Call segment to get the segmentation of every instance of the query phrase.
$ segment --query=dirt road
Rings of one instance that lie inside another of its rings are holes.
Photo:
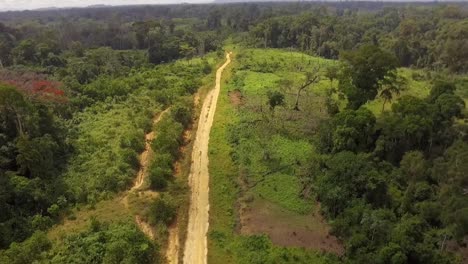
[[[189,217],[187,238],[185,244],[183,263],[188,264],[203,264],[207,263],[207,234],[209,222],[209,183],[208,160],[208,150],[209,136],[213,121],[220,89],[221,80],[221,76],[224,69],[231,61],[230,56],[230,52],[226,56],[226,62],[216,71],[216,80],[214,89],[208,93],[204,101],[201,112],[196,136],[193,147],[192,158],[192,165],[189,177],[189,184],[191,188],[191,199],[189,211]]]

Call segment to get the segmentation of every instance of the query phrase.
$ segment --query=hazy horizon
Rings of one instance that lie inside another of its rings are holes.
[[[163,4],[198,3],[210,3],[215,1],[213,0],[106,0],[63,0],[59,1],[55,0],[0,0],[0,11],[8,11],[31,10],[45,8],[52,8],[83,7],[95,5],[107,5],[111,6],[128,5],[139,5],[150,4],[152,5]],[[353,1],[368,1],[391,2],[431,2],[434,0],[350,0]],[[439,0],[437,2],[464,2],[468,0]],[[341,1],[339,0],[324,0],[327,1]],[[254,1],[242,1],[245,2],[256,2]],[[324,1],[322,0],[314,0],[317,1]],[[240,2],[242,0],[236,0]]]
[[[196,3],[202,3],[213,2],[209,0],[152,0],[83,0],[63,0],[59,1],[55,0],[0,0],[0,10],[6,11],[9,10],[29,10],[45,8],[50,8],[83,7],[95,5],[108,5],[112,6],[127,5],[139,5],[150,4],[154,5],[159,4]]]

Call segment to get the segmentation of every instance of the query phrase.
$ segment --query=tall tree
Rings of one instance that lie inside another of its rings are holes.
[[[382,85],[383,81],[390,83],[396,78],[395,72],[397,65],[397,61],[394,55],[375,46],[371,45],[365,45],[355,51],[345,52],[342,54],[341,58],[344,62],[344,68],[340,77],[340,81],[339,88],[346,96],[348,100],[348,107],[352,109],[356,109],[370,100],[374,99],[378,93],[378,91]]]
[[[4,115],[5,120],[11,119],[15,122],[17,133],[17,135],[22,135],[24,132],[24,122],[27,117],[28,119],[28,109],[30,106],[21,93],[18,92],[15,88],[10,86],[0,85],[0,114]]]
[[[387,102],[391,102],[393,99],[395,95],[399,95],[406,87],[406,79],[403,78],[399,76],[396,77],[392,76],[389,78],[385,78],[382,82],[379,96],[384,100],[382,106],[382,113],[385,109],[385,106]]]
[[[296,94],[296,98],[294,106],[294,110],[299,111],[299,102],[300,96],[302,91],[311,85],[319,81],[320,75],[320,67],[318,66],[311,71],[310,72],[306,72],[306,78],[305,80],[298,89]]]

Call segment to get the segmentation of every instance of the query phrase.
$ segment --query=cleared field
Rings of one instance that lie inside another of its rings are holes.
[[[298,214],[293,214],[288,210],[283,207],[271,202],[261,199],[256,199],[241,213],[241,233],[247,235],[262,233],[267,234],[273,243],[281,246],[292,247],[299,247],[333,253],[339,255],[343,254],[343,248],[337,239],[329,235],[330,229],[325,221],[321,216],[317,208],[313,211],[304,215]]]
[[[314,199],[312,193],[303,194],[300,174],[301,164],[307,163],[308,158],[314,155],[315,151],[311,139],[318,124],[326,115],[323,103],[326,90],[331,88],[331,81],[320,80],[301,92],[298,104],[300,111],[294,110],[297,90],[306,80],[306,71],[318,71],[321,80],[327,66],[335,62],[297,53],[278,50],[245,50],[239,58],[240,70],[234,73],[233,82],[226,86],[232,92],[238,91],[244,103],[236,110],[241,119],[228,131],[228,139],[235,149],[233,158],[240,171],[239,220],[239,228],[243,234],[266,234],[274,244],[281,246],[294,246],[342,254],[343,249],[338,240],[329,234],[329,228],[319,214],[319,208]],[[268,104],[268,94],[274,91],[279,91],[285,95],[283,104],[272,110]]]
[[[301,97],[301,111],[291,111],[286,107],[277,108],[273,114],[266,104],[267,92],[272,89],[280,89],[281,83],[286,77],[294,83],[301,83],[301,74],[295,70],[305,57],[298,53],[291,54],[276,50],[243,50],[238,52],[221,88],[221,94],[210,139],[210,221],[208,263],[268,263],[281,258],[282,263],[322,263],[335,257],[321,251],[341,254],[342,250],[337,240],[328,234],[328,227],[316,212],[318,207],[311,198],[300,197],[299,178],[295,176],[296,164],[305,161],[306,157],[313,154],[314,150],[311,142],[301,139],[323,114],[317,114],[313,121],[304,126],[299,125],[297,121],[312,113],[320,113],[316,106],[307,104]],[[288,104],[294,97],[294,90],[290,89],[287,99]],[[309,101],[319,102],[321,98],[311,99],[312,93],[308,92]],[[326,60],[311,58],[311,61],[319,61],[326,64]],[[262,66],[256,65],[259,60]],[[272,58],[275,60],[264,63]],[[311,237],[313,241],[304,237]]]
[[[209,263],[242,263],[252,261],[249,256],[247,249],[243,247],[243,241],[255,238],[259,239],[257,244],[268,244],[268,254],[259,258],[265,261],[280,251],[287,255],[295,256],[297,262],[321,263],[332,256],[340,256],[344,251],[342,244],[337,238],[330,234],[330,228],[320,214],[320,206],[315,200],[314,190],[303,188],[302,168],[315,153],[314,144],[314,136],[320,121],[328,117],[325,103],[327,94],[337,101],[340,108],[345,107],[346,101],[336,93],[338,81],[329,78],[326,73],[328,67],[335,66],[338,62],[305,55],[301,53],[274,49],[242,49],[235,52],[236,56],[222,88],[210,143],[210,191],[211,207],[210,212]],[[429,77],[424,72],[401,68],[398,73],[407,83],[406,88],[393,99],[406,95],[421,97],[428,96],[430,89]],[[364,105],[377,115],[381,115],[383,100],[377,98]],[[269,105],[269,94],[276,91],[283,93],[284,101],[274,108]],[[298,94],[298,90],[307,80],[307,72],[318,74],[317,80]],[[385,110],[390,109],[392,102],[386,102]],[[299,110],[294,110],[297,97]]]

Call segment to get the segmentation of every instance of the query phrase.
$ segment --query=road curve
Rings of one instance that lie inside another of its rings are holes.
[[[221,75],[226,66],[231,62],[230,53],[226,55],[226,62],[217,70],[216,75],[215,87],[207,95],[203,104],[199,120],[197,132],[193,147],[191,171],[189,177],[189,183],[191,190],[191,199],[190,203],[188,227],[183,260],[184,264],[207,264],[207,234],[209,223],[209,182],[208,159],[208,147],[210,131],[212,126],[221,84]]]

